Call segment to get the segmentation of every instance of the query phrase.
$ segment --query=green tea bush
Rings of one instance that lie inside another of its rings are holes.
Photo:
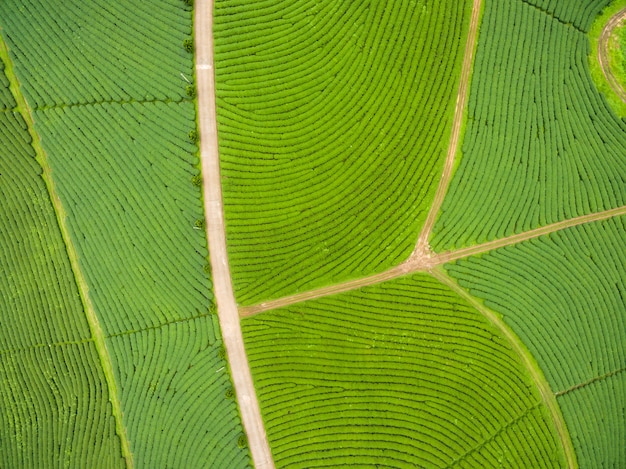
[[[563,467],[562,451],[551,420],[526,370],[499,331],[462,299],[428,275],[420,274],[342,294],[326,297],[243,319],[244,338],[276,467],[454,467]]]
[[[215,63],[218,124],[229,254],[238,302],[248,304],[379,271],[405,259],[410,254],[436,189],[448,143],[471,7],[471,1],[445,1],[349,2],[303,0],[261,1],[218,0],[215,5]]]

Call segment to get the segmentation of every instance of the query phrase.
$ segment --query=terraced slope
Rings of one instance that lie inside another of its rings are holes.
[[[65,466],[119,467],[123,465],[106,383],[57,222],[25,122],[18,112],[0,111],[0,240],[0,375],[0,467],[49,467],[51,460]],[[8,80],[0,68],[0,97],[3,107],[11,109],[16,105],[8,88]]]
[[[446,250],[484,242],[591,212],[597,212],[626,204],[626,161],[623,156],[626,145],[626,123],[615,116],[594,86],[588,71],[588,39],[584,32],[604,2],[559,2],[565,10],[560,18],[519,0],[486,1],[477,53],[468,110],[468,120],[459,167],[454,176],[430,243],[437,250]]]
[[[230,261],[238,302],[247,304],[383,270],[409,256],[434,194],[447,148],[471,6],[471,1],[375,2],[298,1],[284,0],[280,2],[217,0],[215,12],[215,47],[218,129]]]
[[[626,452],[622,443],[626,434],[626,394],[624,390],[624,375],[626,371],[626,301],[623,293],[626,289],[626,217],[622,216],[557,232],[547,236],[446,265],[447,271],[474,295],[484,300],[487,306],[503,314],[505,320],[524,342],[537,360],[558,397],[578,455],[580,467],[622,467],[626,465]]]
[[[0,4],[0,25],[33,117],[47,161],[50,165],[61,205],[65,208],[69,240],[78,256],[77,268],[84,279],[83,292],[92,300],[94,320],[103,332],[102,355],[110,358],[112,370],[107,379],[119,392],[119,412],[134,464],[140,467],[244,467],[250,464],[247,448],[240,441],[242,429],[222,348],[207,268],[207,251],[197,165],[194,103],[187,95],[185,76],[192,79],[192,55],[182,40],[191,32],[191,10],[178,0],[140,5],[130,2],[92,2],[88,5],[58,1],[24,5],[11,1]],[[75,69],[66,66],[68,62],[77,64]],[[24,451],[36,451],[32,445]]]
[[[268,312],[243,320],[244,336],[275,461],[278,467],[480,467],[564,467],[563,453],[552,423],[537,391],[516,355],[496,328],[457,295],[428,275],[419,274],[393,281]]]

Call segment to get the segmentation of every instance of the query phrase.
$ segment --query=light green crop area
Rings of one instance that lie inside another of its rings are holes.
[[[457,295],[428,275],[420,274],[342,294],[303,303],[243,320],[244,339],[277,467],[468,467],[564,467],[562,450],[548,413],[526,370],[499,331]]]
[[[10,111],[15,105],[2,66],[0,73],[0,215],[0,359],[0,467],[48,467],[53,460],[59,465],[121,467],[123,463],[104,377],[81,303],[55,215],[25,123],[19,113]]]
[[[600,37],[604,29],[611,19],[626,7],[626,0],[612,0],[595,19],[589,30],[590,48],[588,58],[591,75],[597,88],[604,96],[615,113],[624,119],[626,118],[626,104],[615,91],[607,79],[599,61],[598,52]],[[621,85],[626,90],[626,43],[623,39],[626,29],[623,24],[614,29],[608,41],[608,64],[609,70]]]
[[[473,295],[484,300],[485,305],[503,314],[506,322],[524,342],[537,360],[560,403],[576,449],[581,467],[625,467],[626,453],[621,442],[626,432],[624,378],[626,371],[626,301],[623,293],[626,289],[626,216],[608,220],[572,228],[511,247],[499,249],[481,257],[472,257],[446,266],[447,270]]]
[[[237,300],[244,305],[383,270],[409,256],[432,201],[448,145],[471,6],[468,0],[375,2],[363,1],[348,2],[300,0],[264,1],[217,0],[215,12],[215,50],[218,127],[229,254]]]
[[[597,90],[590,76],[588,64],[589,41],[585,31],[604,2],[559,2],[570,6],[564,11],[545,11],[518,0],[487,1],[485,5],[467,113],[468,121],[458,168],[452,180],[430,242],[435,250],[446,250],[480,243],[589,213],[598,212],[626,204],[626,123],[615,115]]]
[[[161,0],[151,3],[94,1],[23,2],[10,0],[0,2],[0,31],[8,47],[15,77],[13,88],[25,95],[43,151],[37,157],[50,166],[56,194],[65,213],[69,245],[75,250],[82,291],[94,306],[90,324],[105,336],[96,344],[103,365],[99,363],[82,309],[80,329],[74,324],[74,310],[54,297],[37,298],[17,308],[10,295],[20,295],[17,287],[4,291],[0,322],[25,338],[2,349],[26,348],[18,358],[1,359],[7,378],[0,381],[0,393],[15,397],[1,431],[11,432],[15,451],[5,451],[4,437],[0,445],[1,467],[46,467],[67,461],[75,467],[110,467],[113,461],[141,467],[246,467],[250,465],[248,448],[238,443],[243,432],[224,355],[207,266],[208,258],[198,172],[194,94],[186,80],[193,80],[192,33],[192,9],[179,0]],[[33,227],[26,207],[5,208],[13,224],[3,237],[2,251],[22,260],[25,247],[19,245],[21,232],[36,239],[68,265],[68,254],[61,240],[48,242],[46,230],[56,222],[45,187],[21,193],[25,201],[48,206],[50,220]],[[80,305],[75,284],[66,284],[61,276],[56,287]],[[51,266],[41,276],[47,289],[57,282]],[[14,264],[3,272],[2,280],[17,278]],[[53,327],[70,331],[49,336],[39,330]],[[115,391],[113,411],[106,396],[107,386]],[[22,384],[20,374],[32,368],[33,378]],[[35,286],[40,266],[29,274]],[[28,434],[24,422],[40,430]],[[19,139],[19,134],[8,132],[7,140]],[[113,430],[112,442],[104,439]],[[38,163],[28,154],[31,166]]]

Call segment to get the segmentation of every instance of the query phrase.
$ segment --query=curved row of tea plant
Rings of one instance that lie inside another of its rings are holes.
[[[244,468],[250,466],[248,450],[237,446],[243,431],[237,415],[236,404],[221,342],[217,337],[219,327],[215,314],[134,333],[115,336],[108,339],[108,346],[115,362],[122,403],[130,410],[125,420],[135,459],[141,462],[141,467],[187,467]]]
[[[368,467],[376,464],[387,467],[495,467],[500,463],[507,467],[562,467],[564,463],[562,451],[550,418],[528,373],[499,331],[463,300],[428,275],[419,274],[343,294],[307,302],[244,319],[242,325],[251,367],[276,465],[283,467]]]
[[[626,204],[626,160],[623,156],[626,145],[626,124],[613,113],[593,84],[588,71],[588,37],[580,31],[519,0],[488,1],[486,5],[477,52],[468,110],[468,120],[459,167],[453,178],[432,235],[432,246],[439,251],[475,244],[517,233],[558,221]],[[598,8],[588,11],[589,2],[575,2],[581,12],[597,12]],[[574,2],[568,2],[568,8],[574,9]]]
[[[4,72],[5,66],[1,59],[0,61],[0,111],[10,110],[15,107],[15,101],[9,88],[10,83]],[[3,132],[6,132],[4,125],[3,128]]]
[[[410,254],[431,202],[447,148],[471,6],[471,1],[404,1],[389,3],[284,0],[280,2],[217,0],[215,13],[215,51],[218,125],[229,255],[238,302],[247,304],[378,271],[403,260]]]
[[[0,112],[0,255],[0,467],[49,467],[53,460],[59,465],[121,467],[123,462],[109,402],[108,390],[87,322],[55,215],[25,123],[19,113]],[[0,85],[4,85],[5,75],[0,69]],[[12,99],[11,95],[0,91],[0,95]],[[3,99],[12,108],[16,103]]]
[[[194,108],[192,102],[174,103],[104,104],[35,111],[34,116],[37,130],[48,155],[60,197],[68,214],[71,236],[75,243],[88,284],[94,286],[90,293],[96,309],[102,310],[101,321],[105,335],[141,329],[205,314],[212,300],[210,281],[203,270],[208,255],[204,230],[194,228],[195,221],[203,218],[199,189],[190,182],[196,173],[196,146],[187,139],[188,132],[195,127]]]
[[[557,1],[551,0],[520,0],[528,4],[532,5],[541,10],[546,14],[565,24],[572,25],[576,28],[587,32],[597,14],[613,0],[561,0]]]
[[[197,160],[195,145],[186,137],[195,124],[193,103],[185,101],[181,103],[103,104],[49,109],[35,112],[36,129],[48,154],[60,198],[66,207],[71,238],[75,243],[92,301],[106,336],[132,333],[128,340],[111,339],[111,346],[127,431],[134,457],[141,466],[154,467],[161,460],[177,466],[222,462],[229,467],[248,458],[247,450],[236,447],[242,430],[235,402],[224,395],[224,386],[231,387],[228,374],[215,375],[217,367],[209,358],[219,347],[207,348],[206,338],[199,332],[190,335],[191,324],[210,335],[218,334],[218,326],[208,315],[213,303],[210,281],[205,270],[208,255],[203,225],[196,222],[203,219],[199,189],[192,184]],[[135,357],[134,379],[122,375],[126,357]],[[163,334],[161,328],[170,323],[178,323],[185,334]],[[212,402],[218,400],[223,414],[218,416]],[[137,356],[141,347],[155,350]],[[150,398],[158,390],[158,398]],[[204,405],[192,410],[201,401]]]
[[[626,369],[626,300],[623,293],[626,289],[626,217],[621,217],[575,227],[533,240],[447,265],[446,269],[472,294],[484,300],[487,306],[504,315],[504,319],[526,344],[542,368],[551,387],[559,396],[566,422],[576,429],[571,433],[581,467],[625,467],[626,455],[623,444],[611,444],[617,436],[626,434],[626,397],[623,374]],[[599,379],[608,383],[577,387]],[[598,445],[596,440],[605,438],[605,443]],[[583,403],[584,396],[591,398]]]
[[[4,37],[11,51],[12,61],[23,65],[20,80],[31,107],[62,106],[70,104],[109,101],[179,99],[185,95],[185,86],[181,73],[190,79],[193,75],[193,66],[184,45],[185,40],[191,40],[192,26],[191,9],[180,0],[153,0],[149,2],[92,0],[88,2],[77,0],[36,0],[25,2],[17,0],[3,0],[0,4],[0,16]]]
[[[54,180],[57,193],[67,215],[66,224],[90,298],[112,360],[113,378],[118,389],[123,423],[136,467],[247,467],[250,457],[241,436],[243,431],[231,388],[226,360],[222,353],[219,326],[210,311],[214,308],[211,283],[207,273],[207,253],[198,169],[194,102],[184,98],[193,67],[191,49],[182,43],[191,30],[191,10],[180,0],[170,0],[139,4],[128,2],[32,2],[27,5],[12,1],[0,4],[0,26],[32,114]],[[81,459],[75,466],[100,467]],[[36,447],[32,441],[23,451],[35,453]],[[80,444],[67,450],[82,452]]]

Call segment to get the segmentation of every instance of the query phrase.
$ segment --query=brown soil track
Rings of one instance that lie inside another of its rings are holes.
[[[274,309],[284,307],[305,301],[340,293],[383,282],[406,275],[419,272],[430,272],[436,267],[455,260],[483,253],[506,246],[515,244],[567,228],[626,214],[626,205],[609,210],[590,214],[562,221],[524,232],[481,244],[453,251],[432,255],[428,254],[418,257],[413,257],[403,263],[384,272],[334,285],[296,294],[250,306],[240,307],[239,312],[241,317],[250,316]]]
[[[262,418],[260,409],[245,350],[238,312],[233,291],[227,254],[218,148],[215,99],[215,85],[213,63],[213,0],[196,0],[194,17],[196,74],[200,144],[206,225],[212,271],[212,275],[220,325],[243,425],[248,439],[248,443],[254,464],[257,469],[273,469],[274,465]]]
[[[466,45],[457,97],[450,141],[441,178],[432,204],[411,257],[416,258],[424,255],[429,251],[428,240],[449,185],[455,160],[455,156],[458,150],[461,128],[468,95],[468,87],[472,69],[474,53],[476,47],[480,14],[483,0],[474,0]]]
[[[613,31],[622,21],[626,20],[626,7],[612,17],[602,30],[599,40],[597,55],[599,63],[604,74],[611,87],[624,103],[626,103],[626,91],[619,82],[610,68],[609,63],[608,51],[609,41]]]

